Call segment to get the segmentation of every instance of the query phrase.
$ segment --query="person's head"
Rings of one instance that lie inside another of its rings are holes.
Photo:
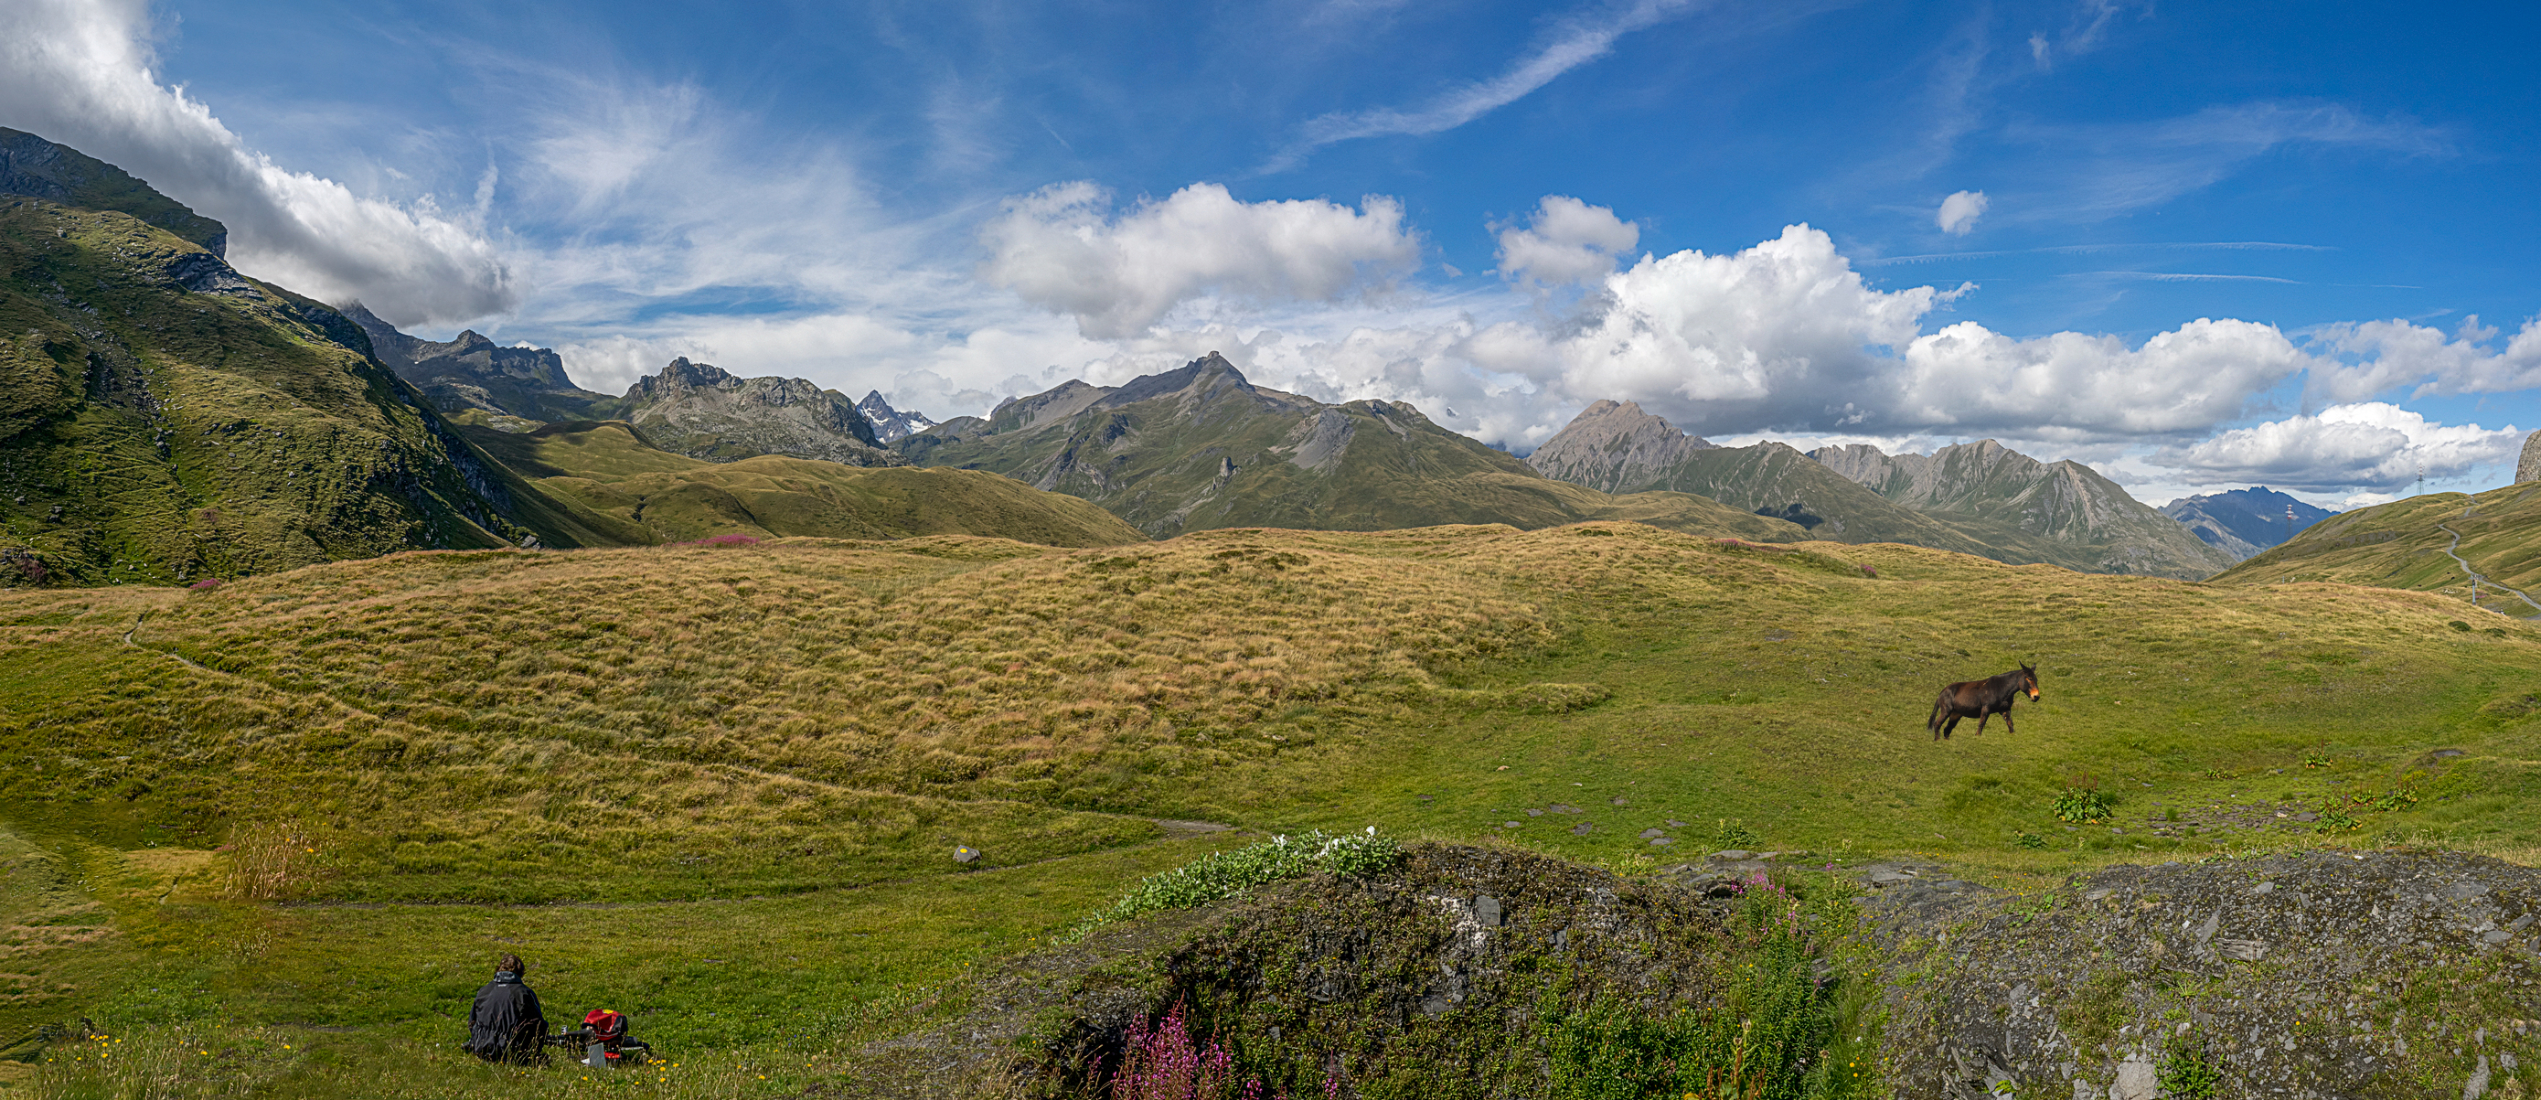
[[[506,953],[499,957],[496,968],[497,972],[506,972],[518,977],[525,977],[525,964],[516,954]]]

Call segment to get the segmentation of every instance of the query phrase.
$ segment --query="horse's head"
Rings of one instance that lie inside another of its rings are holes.
[[[2038,701],[2042,698],[2038,683],[2036,666],[2023,664],[2020,670],[2022,674],[2020,686],[2020,690],[2025,691],[2033,701]]]

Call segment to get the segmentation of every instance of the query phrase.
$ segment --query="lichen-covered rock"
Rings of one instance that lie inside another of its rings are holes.
[[[1901,1097],[2153,1097],[2168,1082],[2215,1074],[2209,1097],[2520,1096],[2541,1083],[2533,1064],[2541,1044],[2541,871],[2459,853],[2323,852],[2103,870],[2041,894],[2013,895],[1957,884],[1909,883],[1881,890],[1868,904],[1892,968],[1887,1045]]]

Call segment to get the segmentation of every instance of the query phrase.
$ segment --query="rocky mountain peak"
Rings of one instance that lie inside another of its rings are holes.
[[[2516,477],[2516,483],[2541,481],[2541,431],[2536,431],[2529,436],[2521,452]]]
[[[879,442],[887,445],[935,426],[936,422],[922,413],[912,410],[897,410],[877,391],[870,391],[856,406],[857,411],[871,424]]]
[[[1591,404],[1525,461],[1543,475],[1608,492],[1627,491],[1618,487],[1642,482],[1681,462],[1689,453],[1718,448],[1702,438],[1688,435],[1663,418],[1645,412],[1636,402],[1618,402],[1602,399]]]
[[[670,361],[659,373],[637,380],[621,402],[620,413],[653,445],[680,455],[720,462],[762,455],[780,455],[870,466],[902,464],[900,458],[881,448],[875,428],[845,396],[804,379],[767,376],[742,378],[715,366],[681,357]]]

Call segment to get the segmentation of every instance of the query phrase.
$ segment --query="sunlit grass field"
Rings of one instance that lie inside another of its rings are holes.
[[[2436,595],[2325,584],[2235,587],[2073,573],[1894,546],[1757,547],[1613,523],[1527,532],[1485,526],[1364,534],[1236,530],[1081,552],[970,538],[590,551],[425,553],[315,567],[201,591],[118,589],[0,595],[1,859],[1,1041],[86,1016],[110,1037],[76,1064],[63,1043],[10,1046],[39,1095],[113,1095],[112,1083],[168,1079],[167,1095],[539,1095],[636,1088],[671,1095],[778,1095],[830,1080],[863,1039],[956,1009],[964,969],[1028,947],[1108,903],[1129,881],[1247,837],[1159,823],[1210,820],[1256,834],[1320,826],[1467,841],[1490,836],[1632,872],[1731,847],[1947,862],[1963,874],[2023,885],[2086,866],[2315,845],[2431,844],[2528,859],[2541,844],[2534,778],[2541,726],[2541,634]],[[575,1069],[487,1070],[455,1053],[470,995],[500,950],[522,953],[552,1017],[618,1007],[680,1067],[586,1083]],[[2025,662],[2039,665],[2045,701],[1934,743],[1922,724],[1938,687]],[[2108,821],[2064,823],[2050,806],[2077,785],[2115,797]]]

